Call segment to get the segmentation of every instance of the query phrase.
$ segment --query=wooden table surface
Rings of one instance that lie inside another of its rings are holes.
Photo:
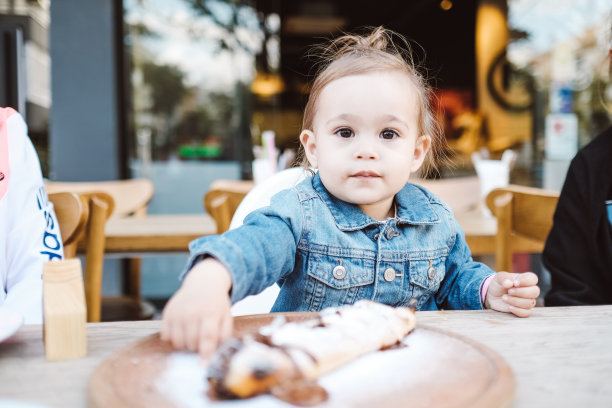
[[[113,253],[187,252],[189,242],[201,236],[216,234],[216,224],[210,215],[203,214],[173,214],[147,215],[143,217],[112,218],[107,221],[106,228],[106,252]]]
[[[450,331],[477,341],[491,348],[504,358],[513,370],[517,385],[514,407],[611,407],[612,400],[612,306],[536,308],[531,318],[523,319],[492,311],[461,311],[417,312],[418,323]],[[24,326],[13,336],[0,344],[0,407],[9,399],[51,407],[86,407],[86,389],[90,376],[98,365],[120,347],[159,331],[160,321],[141,321],[137,322],[93,323],[87,324],[88,354],[86,358],[48,363],[44,356],[41,326]]]
[[[472,210],[465,212],[459,212],[455,213],[455,218],[464,231],[467,243],[470,248],[473,255],[480,255],[493,254],[495,250],[495,237],[497,230],[497,219],[491,216],[487,216],[480,210]]]
[[[143,217],[112,218],[107,221],[106,228],[106,253],[145,253],[168,252],[186,252],[190,241],[204,235],[216,234],[216,227],[213,219],[208,214],[179,214],[147,215]],[[496,218],[484,216],[479,210],[455,214],[466,235],[466,240],[474,255],[490,254],[494,252],[494,238],[497,228]]]

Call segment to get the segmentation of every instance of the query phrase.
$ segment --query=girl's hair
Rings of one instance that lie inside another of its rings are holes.
[[[416,90],[418,103],[419,135],[429,135],[432,140],[431,147],[427,153],[423,167],[424,174],[437,170],[436,160],[433,156],[438,152],[442,152],[445,142],[441,129],[435,117],[433,106],[434,94],[425,77],[420,72],[414,61],[410,44],[404,37],[399,34],[381,27],[367,29],[369,33],[365,35],[346,34],[324,45],[316,46],[314,50],[320,60],[318,72],[312,85],[304,113],[302,126],[302,130],[313,130],[313,123],[317,108],[317,102],[324,87],[333,81],[347,76],[367,74],[372,72],[392,70],[402,72],[409,76]],[[308,162],[301,145],[302,166],[308,167]]]

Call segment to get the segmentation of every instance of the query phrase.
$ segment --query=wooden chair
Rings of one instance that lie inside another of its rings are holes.
[[[553,224],[553,215],[556,208],[559,195],[559,192],[537,188],[514,185],[492,190],[486,197],[486,204],[493,215],[497,218],[498,226],[495,242],[496,267],[498,271],[512,271],[512,255],[516,252],[541,252]]]
[[[63,192],[87,193],[96,191],[103,192],[111,196],[114,201],[114,207],[111,217],[119,218],[131,216],[145,215],[148,205],[154,194],[154,185],[149,179],[141,178],[134,179],[92,182],[74,182],[46,181],[45,186],[48,193]]]
[[[65,258],[75,258],[77,244],[82,241],[85,246],[85,263],[84,276],[85,296],[87,307],[87,322],[99,322],[101,318],[101,304],[103,264],[105,241],[105,223],[114,206],[112,197],[104,192],[79,194],[67,192],[49,194],[49,200],[53,203],[60,227],[64,248]]]
[[[233,216],[240,203],[253,187],[253,181],[217,180],[211,184],[210,188],[204,196],[204,207],[206,211],[215,221],[217,228],[217,233],[220,234],[228,230]]]
[[[56,216],[60,227],[60,231],[64,249],[65,258],[74,258],[76,253],[76,245],[77,241],[84,232],[87,223],[88,213],[88,207],[84,205],[79,195],[75,193],[65,192],[61,193],[48,194],[49,201],[53,203]]]
[[[147,207],[154,194],[154,187],[151,181],[143,178],[138,179],[90,182],[60,182],[50,181],[45,184],[48,193],[66,191],[84,194],[104,194],[112,198],[113,204],[111,210],[110,217],[140,217],[146,215]],[[102,320],[108,321],[125,320],[143,320],[152,318],[155,312],[155,308],[141,298],[141,258],[130,258],[127,273],[124,277],[124,296],[104,298],[102,302]],[[85,241],[78,245],[81,251],[86,251]]]

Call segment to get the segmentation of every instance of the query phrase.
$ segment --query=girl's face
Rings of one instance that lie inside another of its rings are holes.
[[[393,196],[402,189],[411,174],[420,167],[430,144],[430,137],[418,133],[418,98],[413,84],[407,75],[396,71],[383,71],[359,75],[344,77],[333,81],[324,87],[317,102],[312,131],[304,130],[300,137],[310,164],[317,169],[324,185],[334,196],[347,202],[356,204],[367,214],[376,220],[383,220],[392,215]]]

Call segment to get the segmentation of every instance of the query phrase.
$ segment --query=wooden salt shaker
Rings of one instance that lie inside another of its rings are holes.
[[[44,318],[43,335],[47,360],[59,360],[77,358],[85,356],[87,351],[86,320],[86,306],[81,263],[78,258],[58,261],[46,262],[43,267],[43,314]]]

